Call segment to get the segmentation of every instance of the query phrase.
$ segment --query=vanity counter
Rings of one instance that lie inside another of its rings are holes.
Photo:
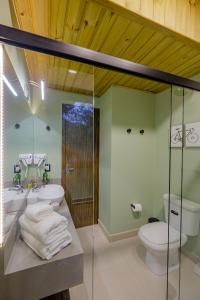
[[[68,218],[68,229],[72,236],[72,243],[62,250],[50,260],[43,260],[34,253],[23,241],[18,234],[12,252],[5,270],[6,281],[7,285],[7,290],[9,294],[8,300],[36,300],[61,291],[82,283],[83,279],[83,251],[67,205],[64,200],[58,212]]]

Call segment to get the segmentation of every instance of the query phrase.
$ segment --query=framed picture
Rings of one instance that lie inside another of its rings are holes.
[[[173,125],[171,128],[171,147],[177,148],[181,148],[183,144],[183,136],[182,125]]]
[[[197,123],[189,123],[185,125],[185,146],[188,147],[200,147],[200,122],[195,122]]]

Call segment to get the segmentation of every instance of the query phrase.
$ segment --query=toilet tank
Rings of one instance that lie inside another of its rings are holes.
[[[189,236],[194,236],[198,235],[199,231],[200,217],[200,204],[191,201],[183,198],[182,201],[182,233],[183,233]],[[177,230],[180,231],[181,209],[181,202],[180,197],[179,197],[175,195],[171,194],[170,201],[170,225]],[[163,195],[164,201],[165,220],[168,222],[168,211],[169,195],[167,198],[166,195],[167,194]]]

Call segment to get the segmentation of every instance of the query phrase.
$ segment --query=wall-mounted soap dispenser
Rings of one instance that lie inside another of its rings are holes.
[[[14,172],[15,176],[13,178],[13,183],[16,185],[20,185],[21,183],[21,167],[19,163],[18,163],[14,165]]]
[[[45,163],[45,167],[44,168],[46,172],[50,172],[51,170],[51,164],[49,163]]]
[[[45,163],[43,177],[43,182],[44,184],[48,184],[50,179],[49,180],[49,175],[48,174],[51,170],[51,164],[49,163]]]

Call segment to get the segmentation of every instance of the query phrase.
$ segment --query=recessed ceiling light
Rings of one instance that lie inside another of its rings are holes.
[[[5,76],[6,75],[2,75],[3,80],[4,82],[10,90],[14,96],[17,96],[17,94],[15,90],[11,84]]]
[[[71,74],[76,74],[78,72],[75,70],[70,69],[67,71]]]

